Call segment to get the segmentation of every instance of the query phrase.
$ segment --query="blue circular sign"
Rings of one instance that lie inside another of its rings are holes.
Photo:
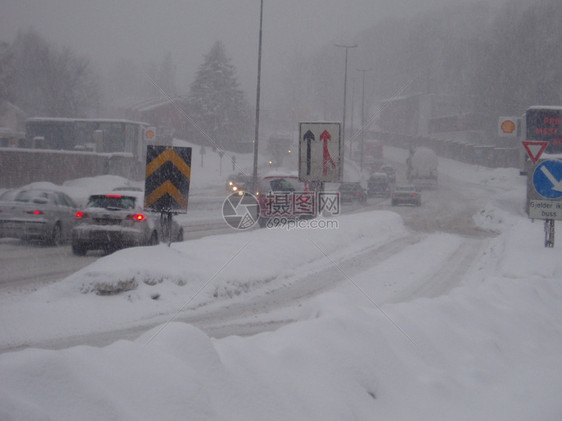
[[[562,161],[552,160],[547,160],[537,166],[533,174],[533,184],[537,192],[542,196],[549,199],[557,199],[562,197]]]

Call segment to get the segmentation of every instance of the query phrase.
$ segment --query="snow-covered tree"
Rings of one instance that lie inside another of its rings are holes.
[[[199,143],[207,144],[212,147],[233,150],[238,149],[241,143],[249,142],[251,133],[250,107],[238,85],[235,68],[227,57],[223,43],[218,41],[212,47],[209,53],[205,55],[203,64],[199,67],[195,81],[191,84],[188,99],[187,110],[190,122],[190,138]]]

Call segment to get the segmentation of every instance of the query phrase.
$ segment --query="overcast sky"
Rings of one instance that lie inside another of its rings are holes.
[[[260,0],[254,0],[53,0],[0,0],[0,40],[11,42],[19,29],[27,30],[33,28],[50,42],[60,46],[69,47],[76,53],[87,57],[102,70],[108,70],[119,58],[130,58],[140,63],[152,61],[160,62],[166,53],[170,52],[177,67],[177,84],[185,93],[204,57],[216,40],[224,41],[228,55],[236,67],[241,85],[250,97],[255,94]],[[308,55],[324,45],[349,42],[361,31],[373,25],[380,19],[390,15],[407,17],[420,10],[456,0],[264,0],[263,41],[263,81],[274,79],[276,70],[297,51]]]

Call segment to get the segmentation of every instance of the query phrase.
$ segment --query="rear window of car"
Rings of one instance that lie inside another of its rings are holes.
[[[415,186],[397,186],[395,189],[395,191],[404,192],[415,192],[416,190]]]
[[[341,184],[340,186],[340,190],[356,190],[361,188],[359,184],[355,183],[348,183],[350,184],[345,183],[347,184]]]
[[[117,195],[93,195],[88,199],[87,207],[101,208],[110,209],[132,209],[135,207],[136,197]]]
[[[265,180],[263,187],[263,191],[278,192],[305,192],[305,184],[299,180],[294,178],[276,178]]]
[[[27,203],[35,201],[46,202],[49,198],[49,193],[44,191],[38,190],[25,190],[19,192],[14,199],[14,201],[19,202]]]

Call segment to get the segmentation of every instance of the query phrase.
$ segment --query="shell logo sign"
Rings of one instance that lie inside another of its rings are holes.
[[[155,128],[151,127],[150,127],[146,129],[144,134],[145,138],[145,140],[150,141],[151,141],[155,140],[156,136],[156,132]]]
[[[517,117],[500,117],[498,124],[498,135],[502,137],[517,137]]]

